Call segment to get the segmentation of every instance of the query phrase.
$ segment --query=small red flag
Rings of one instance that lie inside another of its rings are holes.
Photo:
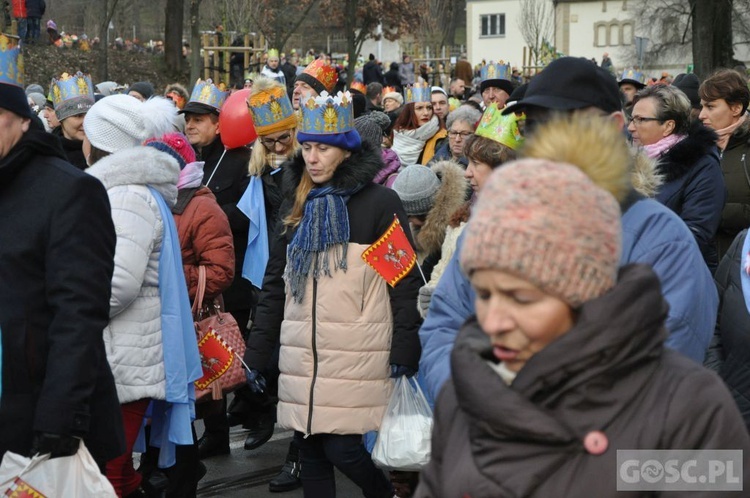
[[[363,260],[369,265],[393,287],[408,274],[415,264],[417,259],[416,255],[397,216],[394,215],[394,221],[380,238],[364,251],[362,255]]]
[[[217,335],[213,329],[209,327],[208,332],[202,337],[198,343],[198,347],[203,374],[201,378],[195,381],[196,387],[201,390],[205,390],[213,382],[226,372],[230,367],[234,359],[234,354],[230,347]]]

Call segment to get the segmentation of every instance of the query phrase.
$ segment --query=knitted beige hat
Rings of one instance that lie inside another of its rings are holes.
[[[461,267],[468,274],[477,269],[486,269],[506,271],[528,280],[546,292],[561,298],[574,308],[603,294],[613,286],[616,280],[621,248],[620,206],[611,194],[597,186],[577,166],[536,159],[524,159],[496,169],[483,189],[467,226],[465,239],[461,252]]]

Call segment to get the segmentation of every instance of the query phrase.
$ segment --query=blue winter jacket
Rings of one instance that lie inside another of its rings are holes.
[[[691,232],[675,213],[654,200],[642,198],[633,192],[625,205],[629,205],[622,217],[622,253],[620,264],[637,263],[650,264],[660,280],[663,293],[670,307],[666,324],[669,334],[665,345],[701,363],[713,334],[718,306],[718,294],[711,275]],[[460,270],[459,259],[465,231],[458,240],[456,250],[433,294],[427,316],[419,332],[422,349],[419,371],[429,399],[435,400],[443,385],[450,376],[450,355],[456,335],[466,319],[473,315],[475,294],[467,278]]]

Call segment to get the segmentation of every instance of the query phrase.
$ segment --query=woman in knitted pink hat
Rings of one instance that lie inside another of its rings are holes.
[[[664,347],[667,308],[656,273],[644,265],[630,265],[618,270],[621,247],[620,208],[614,196],[596,184],[580,167],[547,159],[524,159],[495,169],[484,186],[466,229],[460,262],[476,293],[476,314],[463,325],[452,353],[452,378],[440,394],[435,413],[431,461],[424,470],[415,497],[521,497],[578,496],[620,497],[623,469],[618,463],[618,449],[664,450],[675,449],[750,450],[750,438],[726,388],[717,377],[694,362]],[[585,154],[595,157],[617,151],[625,155],[617,129],[611,126],[603,142],[587,148]],[[734,463],[749,472],[750,459]]]

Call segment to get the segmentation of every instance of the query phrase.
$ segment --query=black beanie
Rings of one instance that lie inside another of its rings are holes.
[[[24,118],[31,118],[32,114],[25,91],[22,87],[17,86],[4,83],[0,83],[0,107],[8,110]]]

